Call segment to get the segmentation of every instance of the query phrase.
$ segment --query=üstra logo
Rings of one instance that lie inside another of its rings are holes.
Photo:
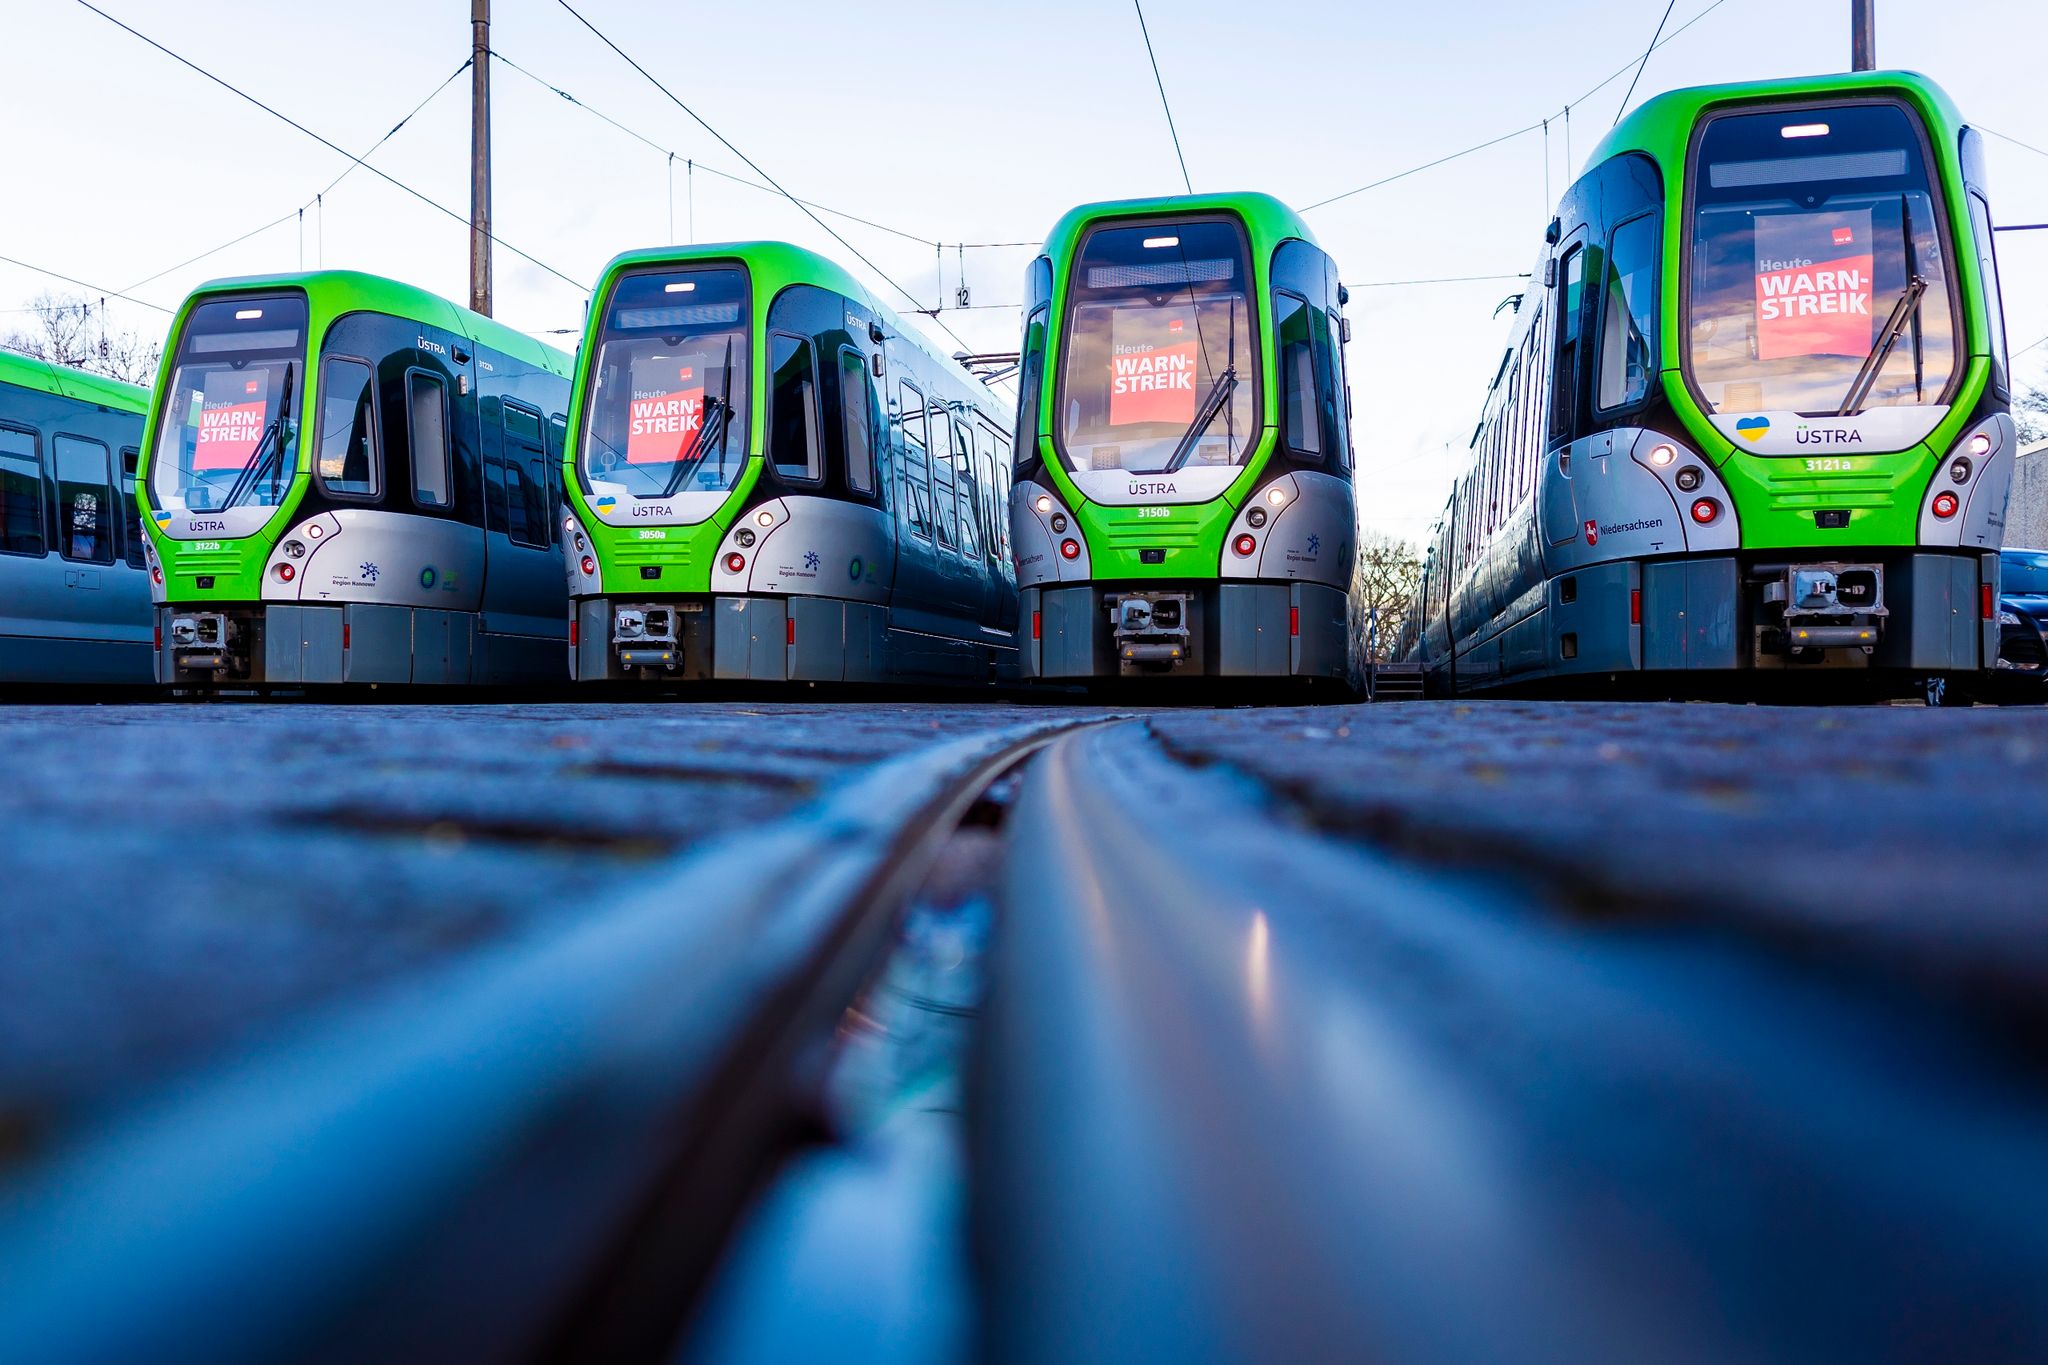
[[[1758,416],[1754,417],[1739,418],[1735,424],[1737,432],[1741,437],[1753,443],[1762,439],[1770,431],[1771,423],[1767,417]]]

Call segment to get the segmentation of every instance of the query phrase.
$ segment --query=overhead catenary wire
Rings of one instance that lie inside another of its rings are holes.
[[[1547,117],[1461,149],[1307,205],[1301,211],[1312,211],[1477,153],[1528,134],[1544,131]],[[1568,172],[1572,169],[1570,111],[1638,65],[1638,59],[1633,59],[1563,106],[1556,116],[1562,119]],[[1652,43],[1651,53],[1668,45],[1689,29],[1725,4],[1727,0],[1713,1],[1668,35]]]
[[[168,267],[130,285],[129,289],[136,289],[228,249],[296,218],[303,229],[303,216],[307,208],[315,206],[361,164],[360,160],[350,164],[326,186],[292,210],[266,224]],[[471,59],[466,59],[428,95],[362,154],[364,160],[375,153],[471,66]]]
[[[1659,39],[1675,5],[1675,0],[1667,0],[1667,5],[1652,38],[1635,70],[1635,75],[1618,106],[1610,127],[1618,126],[1650,57],[1657,47]]]
[[[742,186],[773,194],[782,192],[779,187],[757,181],[683,158],[683,154],[662,144],[607,114],[494,49],[490,55],[499,62],[547,90],[670,160],[684,159],[687,166]],[[814,201],[798,200],[800,204],[927,246],[939,245],[934,240]]]
[[[169,315],[174,314],[175,309],[133,296],[122,291],[84,281],[72,276],[8,256],[0,256],[0,263],[12,265],[86,289],[96,294],[116,298]]]
[[[1193,194],[1192,185],[1173,115],[1143,12],[1141,0],[1133,0],[1146,49],[1167,121],[1175,152],[1187,193]]]
[[[435,210],[466,226],[470,223],[469,215],[447,207],[414,187],[367,163],[336,143],[98,7],[89,0],[75,0],[83,7],[182,65],[354,163]],[[486,234],[491,242],[581,291],[586,285],[493,233]]]
[[[785,188],[615,42],[566,0],[556,0],[559,5],[694,121],[801,211],[877,276],[963,346],[968,344],[937,317],[937,310],[928,308],[802,201]]]

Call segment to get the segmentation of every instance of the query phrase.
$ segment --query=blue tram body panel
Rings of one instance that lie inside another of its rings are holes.
[[[150,596],[144,537],[136,516],[133,478],[143,430],[146,396],[140,389],[9,353],[0,353],[0,684],[45,685],[76,684],[146,685],[152,681]]]

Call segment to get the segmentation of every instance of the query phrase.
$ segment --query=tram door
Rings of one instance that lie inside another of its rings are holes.
[[[509,397],[480,404],[489,528],[484,597],[485,628],[495,633],[548,638],[560,638],[567,632],[561,599],[562,576],[557,547],[557,490],[560,464],[549,455],[548,418],[530,403]]]

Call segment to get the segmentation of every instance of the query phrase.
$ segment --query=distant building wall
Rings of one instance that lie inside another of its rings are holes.
[[[2048,549],[2048,440],[2022,450],[2017,460],[2008,509],[2004,544],[2016,548]]]

